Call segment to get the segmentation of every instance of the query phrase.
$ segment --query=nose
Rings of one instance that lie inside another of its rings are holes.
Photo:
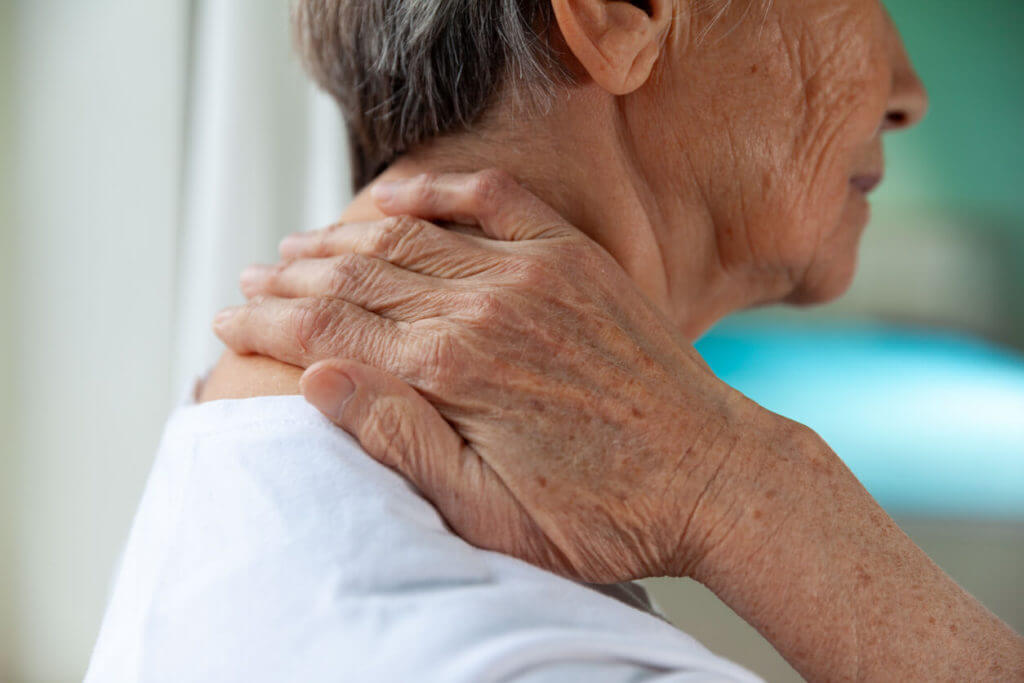
[[[882,126],[882,131],[896,131],[908,129],[919,123],[925,116],[928,106],[928,95],[907,54],[899,35],[893,26],[890,59],[892,67],[892,77],[891,90],[884,122]]]

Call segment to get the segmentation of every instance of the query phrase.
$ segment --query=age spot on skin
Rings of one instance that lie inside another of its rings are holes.
[[[537,477],[537,481],[538,485],[542,488],[545,488],[547,485],[547,479],[543,476],[539,476]]]
[[[872,581],[872,577],[863,567],[859,566],[857,568],[857,581],[860,586],[868,586]]]

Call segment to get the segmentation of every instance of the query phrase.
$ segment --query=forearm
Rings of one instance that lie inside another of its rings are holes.
[[[809,680],[1024,680],[1024,641],[947,576],[893,522],[829,448],[811,431],[788,424],[757,459],[742,453],[730,457],[720,477],[737,493],[706,511],[717,515],[709,527],[703,560],[693,568],[693,575],[763,634],[789,662]]]

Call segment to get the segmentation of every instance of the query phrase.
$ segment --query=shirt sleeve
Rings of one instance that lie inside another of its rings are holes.
[[[141,681],[474,681],[757,681],[753,674],[710,653],[696,641],[656,617],[588,588],[507,556],[477,549],[450,533],[435,510],[404,479],[367,456],[350,437],[323,418],[300,397],[267,397],[184,406],[170,418],[130,534],[86,678],[87,683]]]

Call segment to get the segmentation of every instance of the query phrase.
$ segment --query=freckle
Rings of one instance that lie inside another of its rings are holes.
[[[769,490],[764,493],[766,499],[770,500],[775,498],[777,494],[777,491],[773,490]]]
[[[868,572],[859,564],[856,569],[857,569],[857,574],[858,584],[861,586],[866,586],[872,582],[872,578]]]
[[[547,486],[547,481],[545,477],[543,476],[538,476],[537,478],[537,482],[539,486],[543,488]]]
[[[955,624],[951,624],[950,627],[950,632],[954,634],[956,634],[958,630]]]
[[[531,403],[532,407],[538,412],[545,412],[546,408],[543,402],[537,399],[533,399]]]
[[[762,516],[762,511],[760,510],[754,510],[752,514],[753,517],[756,521],[756,519],[760,519]]]
[[[637,418],[642,418],[644,413],[634,406],[631,409],[632,415]]]
[[[936,622],[936,621],[935,617],[929,617],[929,623],[934,625]]]
[[[750,73],[753,74],[758,72],[758,65],[755,64],[751,66]]]

